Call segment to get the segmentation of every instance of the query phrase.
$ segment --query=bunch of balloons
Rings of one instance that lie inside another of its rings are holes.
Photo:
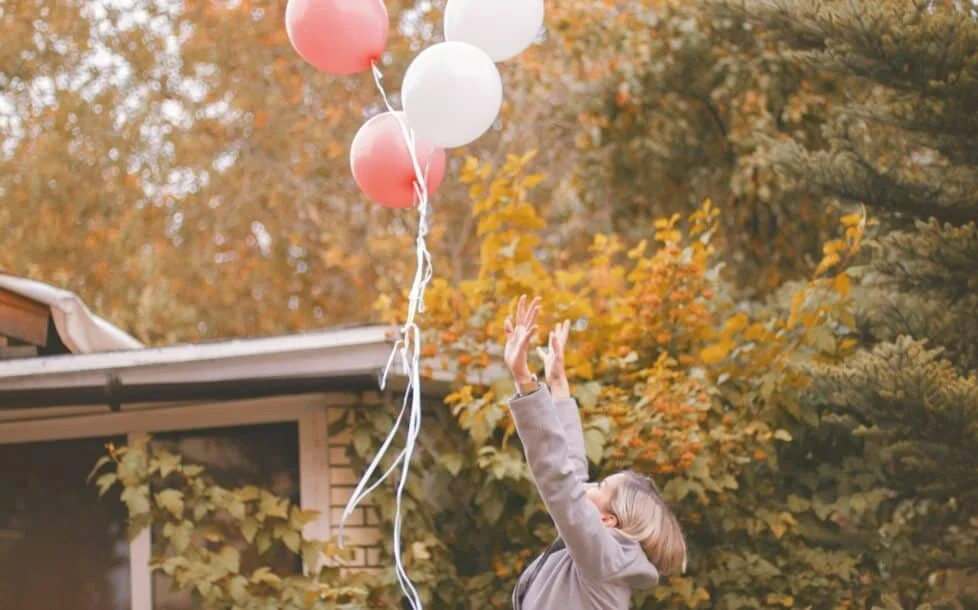
[[[403,112],[390,110],[366,121],[355,136],[350,149],[351,170],[357,185],[369,199],[387,207],[406,208],[418,205],[418,171],[422,171],[427,193],[433,193],[444,179],[447,149],[468,145],[486,133],[497,119],[502,103],[503,86],[496,63],[512,59],[529,47],[540,33],[544,18],[544,0],[448,0],[444,12],[444,41],[429,46],[415,57],[404,74],[401,89]],[[389,15],[382,0],[289,0],[286,11],[286,26],[289,40],[299,55],[318,70],[333,75],[349,75],[377,69],[389,39]]]
[[[396,355],[399,351],[408,382],[402,409],[390,433],[356,487],[344,511],[340,526],[341,544],[343,524],[359,502],[382,482],[399,463],[403,466],[395,497],[394,542],[394,568],[397,579],[413,610],[421,610],[421,598],[408,577],[401,558],[401,502],[411,458],[421,430],[421,333],[414,316],[423,309],[424,288],[431,277],[431,259],[426,245],[428,198],[442,182],[446,169],[446,149],[463,146],[481,137],[495,123],[502,105],[502,82],[496,63],[512,59],[531,45],[542,29],[544,14],[543,0],[447,0],[444,16],[445,41],[427,47],[412,60],[401,81],[402,112],[393,109],[382,85],[379,65],[389,37],[389,17],[383,0],[287,0],[286,32],[297,53],[317,70],[334,75],[350,75],[371,70],[387,111],[371,118],[362,125],[351,143],[350,161],[353,177],[366,197],[388,208],[418,208],[417,268],[408,301],[407,317],[381,380],[382,387]],[[404,448],[378,482],[370,483],[406,415],[407,430]]]

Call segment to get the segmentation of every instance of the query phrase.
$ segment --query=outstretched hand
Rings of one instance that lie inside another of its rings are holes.
[[[552,391],[554,398],[569,398],[570,392],[565,367],[565,350],[569,336],[570,322],[565,320],[549,333],[548,349],[537,348],[537,352],[543,361],[545,369],[546,380]]]
[[[517,384],[523,385],[532,382],[533,378],[527,362],[527,356],[530,344],[537,329],[536,320],[540,307],[540,297],[534,298],[530,305],[526,306],[526,296],[522,295],[518,301],[515,318],[506,318],[504,325],[506,340],[504,351],[504,361]]]

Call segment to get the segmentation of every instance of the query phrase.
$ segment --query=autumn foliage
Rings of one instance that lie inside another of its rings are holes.
[[[826,258],[811,281],[802,283],[782,314],[762,306],[750,313],[732,303],[714,247],[720,212],[708,201],[686,218],[676,215],[650,223],[651,240],[632,243],[618,235],[596,234],[587,250],[564,249],[541,238],[546,225],[533,202],[533,188],[542,178],[531,171],[534,154],[512,155],[499,168],[467,158],[460,179],[468,184],[481,245],[479,270],[473,278],[457,284],[438,277],[428,289],[424,325],[429,329],[426,353],[432,370],[454,368],[461,387],[446,399],[461,430],[468,436],[468,448],[450,453],[452,471],[496,489],[497,494],[481,494],[474,499],[484,527],[501,528],[489,563],[499,582],[481,582],[486,607],[505,607],[505,594],[528,556],[525,545],[499,541],[521,539],[505,515],[519,524],[537,524],[532,544],[544,546],[548,525],[542,507],[536,503],[504,403],[513,385],[497,366],[502,323],[518,294],[528,293],[544,297],[543,330],[565,318],[574,322],[567,362],[575,396],[581,405],[589,460],[595,475],[632,467],[657,477],[670,500],[682,506],[682,519],[696,541],[698,527],[732,501],[746,473],[775,462],[779,443],[792,439],[769,408],[773,391],[788,391],[804,382],[789,370],[794,358],[836,359],[845,351],[844,337],[826,328],[847,311],[848,281],[843,264],[858,251],[867,219],[858,213],[843,218],[843,237],[826,245]],[[673,598],[691,608],[711,603],[709,588],[695,577],[679,577],[655,592],[656,599]],[[786,511],[760,517],[758,524],[780,539],[796,522]],[[403,306],[386,296],[377,303],[385,317],[396,323]],[[713,563],[710,553],[694,544],[694,575]],[[458,463],[458,455],[470,455],[472,472]],[[517,495],[502,503],[499,493]],[[517,517],[511,506],[525,506]]]
[[[423,316],[427,374],[455,376],[448,404],[430,403],[406,501],[406,566],[433,608],[505,608],[518,571],[553,537],[553,525],[535,496],[504,402],[512,386],[497,366],[502,320],[519,293],[543,296],[548,324],[574,321],[568,365],[583,417],[592,475],[632,466],[655,476],[690,536],[691,571],[636,599],[638,608],[932,608],[943,584],[974,568],[974,462],[976,298],[974,67],[978,60],[973,6],[959,2],[736,0],[566,1],[548,3],[547,34],[518,61],[502,65],[506,100],[497,128],[469,148],[452,154],[447,179],[434,200],[430,241],[435,271]],[[402,322],[417,218],[372,207],[357,194],[344,157],[355,130],[380,103],[370,78],[330,79],[305,66],[289,47],[283,26],[284,0],[164,3],[92,3],[39,0],[0,8],[5,43],[0,51],[0,223],[9,246],[0,251],[0,268],[75,291],[96,311],[150,344],[280,333],[348,323]],[[170,524],[171,555],[156,566],[191,586],[206,565],[220,584],[198,594],[230,605],[328,607],[339,599],[306,600],[306,581],[266,573],[244,584],[233,571],[234,553],[201,545],[190,568],[173,559],[188,550],[184,522],[203,529],[229,506],[244,520],[284,509],[259,491],[214,490],[193,467],[131,448],[109,464],[122,484],[135,523]],[[390,91],[416,50],[436,39],[443,2],[385,1],[397,24],[383,68]],[[353,458],[368,461],[394,419],[388,414],[352,410],[340,425],[353,428]],[[378,608],[397,605],[398,591],[383,577],[359,579],[355,598]],[[271,547],[293,551],[302,519],[289,510],[269,520]],[[376,508],[390,534],[391,493],[378,492]],[[180,493],[148,494],[142,487],[150,479]],[[343,590],[343,580],[329,572],[324,592]],[[223,496],[218,506],[200,493]]]

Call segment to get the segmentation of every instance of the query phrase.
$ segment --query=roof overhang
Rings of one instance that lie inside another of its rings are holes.
[[[37,345],[44,345],[48,340],[48,320],[52,324],[60,340],[71,353],[89,353],[143,348],[143,344],[127,333],[91,312],[81,299],[74,293],[33,280],[0,273],[0,297],[6,292],[17,301],[7,304],[22,309],[27,313],[34,312],[35,316],[27,316],[25,324],[17,324],[18,338]]]
[[[256,338],[101,353],[50,356],[0,362],[0,410],[38,407],[98,405],[119,409],[123,404],[207,400],[225,400],[348,389],[379,389],[379,380],[396,341],[396,329],[388,326],[371,326],[262,338]],[[402,383],[392,378],[392,390]]]

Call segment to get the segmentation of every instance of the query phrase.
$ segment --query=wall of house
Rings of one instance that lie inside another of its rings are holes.
[[[94,443],[96,454],[84,458],[85,474],[103,450],[104,440],[125,443],[127,435],[151,434],[160,442],[167,438],[176,445],[173,449],[186,455],[188,460],[203,463],[212,468],[227,467],[243,473],[257,473],[262,480],[254,484],[271,485],[265,479],[284,482],[286,489],[268,488],[277,493],[291,496],[301,491],[304,506],[322,511],[325,518],[308,529],[307,536],[318,539],[338,535],[342,514],[363,471],[351,465],[349,455],[353,439],[352,429],[330,436],[327,429],[350,409],[385,409],[384,397],[377,391],[337,391],[303,396],[258,398],[248,400],[183,406],[169,405],[143,405],[115,413],[99,410],[77,414],[65,412],[59,417],[25,418],[29,413],[21,411],[6,417],[0,408],[0,447],[15,453],[34,443],[54,442],[67,445],[87,439]],[[353,549],[353,561],[344,564],[348,569],[370,571],[389,568],[390,561],[382,558],[382,548],[386,541],[370,497],[356,508],[344,526],[344,542]],[[288,463],[298,447],[301,482],[292,475],[277,478],[274,474],[294,468]],[[134,542],[133,557],[140,548],[148,554],[150,541],[147,537]],[[273,440],[266,426],[259,431],[250,427],[283,423]],[[288,426],[297,424],[299,439],[279,437],[290,434]],[[91,491],[79,474],[83,492]],[[258,446],[243,444],[247,439],[258,442]],[[0,498],[11,491],[0,487]]]
[[[329,465],[329,522],[334,535],[338,533],[343,513],[362,473],[355,471],[351,465],[348,453],[353,438],[352,429],[328,437]],[[343,530],[345,544],[356,547],[354,560],[348,566],[352,568],[374,570],[386,567],[381,560],[382,539],[377,516],[368,497],[347,520]],[[376,391],[367,391],[358,396],[356,408],[366,408],[379,409],[383,407],[383,397]],[[327,406],[327,423],[331,425],[341,419],[350,405],[340,405],[333,401]]]

